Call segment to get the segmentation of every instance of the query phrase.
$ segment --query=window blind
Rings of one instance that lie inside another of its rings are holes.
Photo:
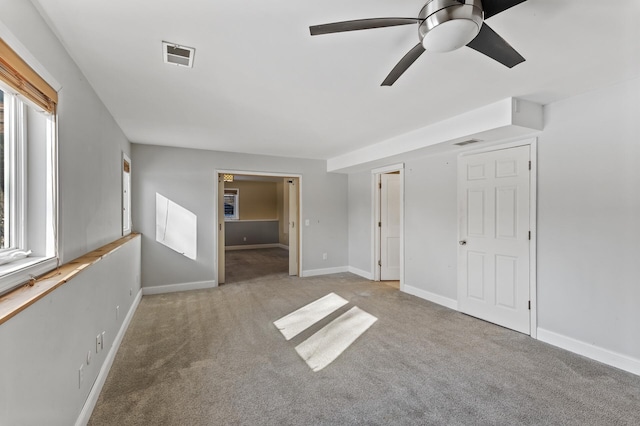
[[[0,38],[0,79],[21,95],[33,102],[41,108],[50,113],[54,113],[58,98],[57,92],[25,62]]]

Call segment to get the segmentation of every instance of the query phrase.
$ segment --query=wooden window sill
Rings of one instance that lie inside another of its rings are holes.
[[[35,281],[34,285],[26,284],[11,291],[0,298],[0,324],[2,324],[51,292],[76,276],[84,269],[98,262],[104,257],[117,250],[122,246],[140,235],[132,233],[113,242],[99,248],[67,263],[52,271]]]

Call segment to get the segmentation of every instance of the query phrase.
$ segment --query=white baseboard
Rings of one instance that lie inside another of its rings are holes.
[[[342,266],[338,267],[326,268],[322,269],[306,270],[302,271],[301,276],[304,277],[309,277],[316,276],[333,274],[338,273],[348,272],[348,266]]]
[[[287,250],[290,248],[284,244],[276,243],[270,243],[268,244],[261,244],[245,245],[225,246],[225,251],[243,250],[252,249],[275,248],[281,248]]]
[[[458,304],[457,300],[448,298],[440,295],[404,284],[401,290],[407,293],[421,298],[454,310],[458,310]]]
[[[215,279],[210,281],[204,281],[184,283],[173,284],[158,286],[142,287],[142,294],[147,295],[162,294],[167,293],[203,289],[217,287]]]
[[[126,316],[123,320],[122,325],[115,338],[89,394],[79,415],[75,423],[76,426],[86,426],[94,409],[109,372],[122,341],[142,297],[142,288],[137,294]]]
[[[348,272],[349,272],[362,277],[369,280],[374,280],[373,273],[366,271],[350,266],[348,268]]]
[[[640,359],[638,359],[600,347],[538,327],[537,332],[537,339],[541,341],[609,365],[640,376]]]

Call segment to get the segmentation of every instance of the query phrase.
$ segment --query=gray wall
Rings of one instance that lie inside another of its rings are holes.
[[[302,174],[302,223],[307,218],[311,226],[302,226],[303,248],[302,270],[311,270],[347,266],[347,175],[327,173],[324,161],[228,153],[132,144],[133,216],[134,229],[143,233],[143,256],[142,263],[143,287],[147,287],[213,281],[217,274],[214,267],[216,253],[215,228],[215,209],[217,204],[214,198],[217,182],[215,171],[219,169],[298,174]],[[193,261],[155,242],[155,195],[156,191],[196,214],[198,221],[198,249],[197,260]],[[328,259],[324,262],[321,255],[328,252]]]
[[[225,246],[255,245],[258,244],[278,244],[279,238],[278,230],[279,220],[252,220],[250,221],[225,221]]]
[[[373,178],[371,172],[361,172],[363,173],[350,174],[348,178],[348,187],[349,195],[348,208],[349,256],[349,266],[363,272],[371,274],[370,278],[373,278],[372,257],[372,222],[373,218],[372,213],[372,192]]]
[[[88,351],[95,347],[95,330],[106,329],[108,339],[113,339],[120,325],[114,322],[115,303],[119,303],[123,316],[131,306],[133,297],[129,297],[130,282],[124,280],[120,272],[131,271],[123,264],[103,271],[96,280],[70,282],[0,326],[0,365],[11,367],[0,369],[0,424],[74,424],[104,358],[97,357],[87,372],[83,388],[77,388],[78,369]],[[129,152],[130,146],[124,135],[77,67],[29,1],[19,0],[0,0],[1,22],[61,85],[58,109],[59,168],[59,247],[62,261],[66,262],[118,238],[121,234],[121,173],[120,160],[122,151]]]
[[[626,83],[620,84],[549,105],[545,109],[545,130],[539,142],[538,217],[538,263],[539,327],[554,332],[640,359],[640,230],[640,78]]]
[[[640,78],[545,106],[545,129],[538,139],[538,328],[640,360],[640,310],[637,306],[640,296],[640,227],[638,220],[640,216]],[[457,298],[456,278],[457,258],[457,188],[456,183],[457,153],[453,153],[405,159],[405,283],[417,289],[455,302]],[[349,175],[349,253],[351,266],[372,272],[369,258],[362,254],[371,252],[371,238],[362,224],[371,224],[371,185],[368,172]]]
[[[448,153],[420,159],[410,159],[405,164],[405,284],[409,286],[452,299],[457,299],[456,279],[457,273],[457,194],[456,171],[457,153]]]

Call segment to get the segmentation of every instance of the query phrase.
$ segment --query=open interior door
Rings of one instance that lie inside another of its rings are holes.
[[[218,239],[217,243],[218,259],[218,284],[222,284],[225,283],[225,225],[224,192],[224,178],[223,174],[218,174],[218,198],[217,231]]]
[[[289,204],[289,275],[295,276],[299,275],[298,248],[299,240],[299,179],[297,178],[288,178]]]
[[[401,204],[400,175],[396,173],[394,174],[381,174],[380,197],[380,278],[382,281],[389,280],[395,281],[400,280],[400,220]]]

